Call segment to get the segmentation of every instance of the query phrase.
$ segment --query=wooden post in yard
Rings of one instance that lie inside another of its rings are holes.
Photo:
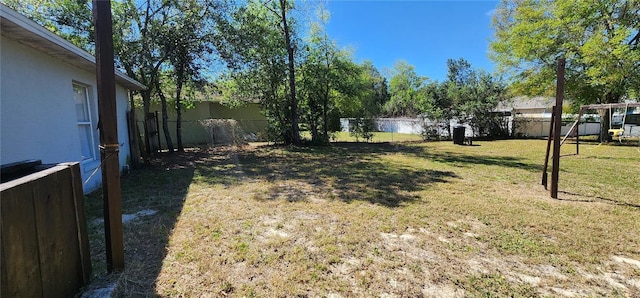
[[[121,191],[119,167],[119,145],[117,129],[114,64],[111,5],[110,0],[93,0],[93,18],[95,29],[96,72],[99,113],[100,142],[102,166],[102,183],[107,265],[108,272],[124,269],[124,254],[123,233],[121,212]]]
[[[548,162],[550,154],[551,145],[553,138],[554,125],[555,117],[555,105],[552,110],[552,114],[550,122],[546,151],[544,165],[543,167],[542,184],[545,188],[545,190],[547,190],[548,182],[548,176],[547,172],[548,166]]]
[[[554,121],[553,148],[552,174],[551,183],[551,197],[557,199],[559,174],[560,146],[561,127],[563,98],[564,84],[565,58],[559,58],[557,68],[557,80],[556,99]]]

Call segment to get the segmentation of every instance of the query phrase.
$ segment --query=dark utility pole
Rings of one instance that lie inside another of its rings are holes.
[[[553,148],[552,174],[551,183],[551,197],[557,199],[558,195],[559,162],[560,158],[560,145],[561,127],[563,99],[564,87],[565,58],[559,58],[557,63],[557,77],[556,100],[554,114]]]
[[[124,269],[124,254],[123,233],[121,211],[121,191],[119,165],[119,145],[117,129],[114,62],[111,5],[110,0],[93,0],[93,18],[95,30],[96,71],[99,117],[102,181],[107,267],[108,272]]]

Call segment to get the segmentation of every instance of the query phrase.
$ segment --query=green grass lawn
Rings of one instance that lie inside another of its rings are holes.
[[[373,143],[390,142],[397,142],[418,141],[422,141],[422,137],[417,134],[396,133],[388,132],[374,132],[372,139],[369,141]],[[333,141],[336,142],[355,142],[357,138],[351,136],[349,132],[336,132]],[[364,142],[361,138],[359,141]]]
[[[422,141],[421,135],[417,134],[398,133],[388,132],[373,132],[373,137],[367,142],[370,143],[397,142],[411,142]],[[331,140],[333,142],[357,142],[368,143],[361,138],[357,139],[348,132],[343,132],[342,131],[333,133]],[[301,131],[301,137],[306,140],[311,140],[311,135],[309,131]]]
[[[540,184],[546,140],[513,140],[488,142],[474,142],[474,146],[457,146],[447,142],[417,143],[339,143],[324,147],[299,148],[293,147],[247,146],[240,148],[197,149],[156,159],[150,165],[123,178],[123,213],[134,213],[148,208],[159,212],[125,224],[126,270],[109,278],[118,280],[115,296],[232,296],[236,297],[317,296],[349,297],[354,296],[519,297],[552,296],[633,296],[640,292],[640,152],[637,147],[582,144],[580,156],[572,155],[571,143],[563,146],[558,200],[553,200]],[[102,215],[99,193],[86,198],[96,280],[105,277],[102,225],[93,221]]]

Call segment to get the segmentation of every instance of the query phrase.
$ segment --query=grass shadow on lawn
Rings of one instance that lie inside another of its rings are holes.
[[[389,207],[397,207],[417,199],[412,193],[424,189],[433,183],[445,183],[458,177],[454,172],[442,171],[395,165],[384,160],[380,156],[404,151],[405,147],[387,143],[370,144],[336,143],[331,146],[321,147],[281,147],[279,151],[271,147],[263,147],[240,153],[239,159],[247,178],[269,181],[272,185],[264,196],[265,199],[274,199],[284,197],[290,201],[305,199],[305,192],[298,189],[288,189],[282,185],[289,181],[296,181],[314,188],[314,192],[326,193],[328,197],[346,202],[356,201],[364,201]]]
[[[559,190],[558,192],[567,196],[566,198],[561,197],[557,200],[566,201],[578,202],[587,203],[594,203],[596,202],[601,203],[605,203],[615,205],[624,206],[632,208],[640,209],[640,204],[636,204],[614,199],[606,198],[599,196],[594,196],[579,194],[567,191]],[[587,197],[591,199],[574,199],[571,197]]]
[[[155,289],[155,281],[162,267],[162,263],[167,254],[168,240],[181,212],[189,187],[193,180],[196,163],[206,158],[208,153],[200,151],[159,155],[150,163],[122,178],[122,214],[132,214],[144,210],[158,211],[152,216],[142,217],[123,224],[125,259],[125,272],[107,275],[104,229],[104,225],[101,221],[103,206],[101,190],[96,191],[88,195],[85,201],[89,231],[94,281],[89,289],[103,287],[118,279],[118,284],[112,295],[116,297],[136,293],[153,293]]]
[[[459,167],[472,167],[477,165],[494,166],[521,169],[532,172],[538,172],[542,171],[543,167],[542,161],[538,164],[527,163],[525,159],[516,157],[508,156],[487,155],[473,154],[473,155],[456,152],[446,151],[430,151],[430,147],[416,147],[407,147],[404,152],[410,153],[417,157],[424,158],[429,160],[453,165]],[[474,146],[474,151],[482,151],[482,146],[476,147]]]

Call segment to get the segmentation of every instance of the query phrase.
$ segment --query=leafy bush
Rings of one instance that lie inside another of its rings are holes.
[[[367,142],[370,142],[373,136],[374,127],[374,123],[373,119],[369,118],[357,118],[350,122],[350,135],[356,138],[356,142],[359,142],[360,137]]]
[[[422,126],[421,132],[421,136],[424,141],[437,141],[441,139],[439,128],[439,125],[436,123],[430,123],[425,121],[421,126]]]

